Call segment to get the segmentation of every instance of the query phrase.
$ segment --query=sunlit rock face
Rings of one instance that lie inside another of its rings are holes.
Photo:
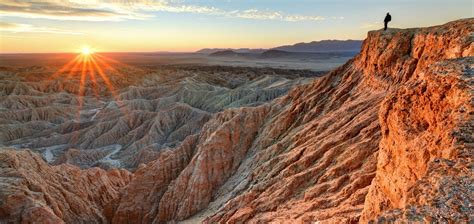
[[[129,66],[117,65],[116,68],[102,68],[106,81],[99,75],[96,69],[79,68],[62,70],[55,73],[54,68],[38,67],[2,71],[0,103],[0,144],[17,148],[29,148],[41,154],[46,161],[52,164],[70,163],[83,168],[98,166],[107,169],[117,167],[134,169],[141,163],[145,163],[155,159],[161,150],[175,147],[188,136],[197,134],[213,114],[228,108],[260,105],[284,94],[293,86],[306,82],[319,73],[305,72],[294,72],[283,70],[222,67],[184,66],[162,67],[154,69],[143,69]]]
[[[473,131],[472,117],[474,45],[472,39],[474,19],[465,19],[434,27],[402,30],[372,31],[364,42],[361,53],[352,60],[321,78],[299,85],[272,101],[241,107],[228,106],[214,107],[201,103],[209,98],[188,100],[186,105],[209,114],[198,131],[192,132],[172,145],[155,150],[144,150],[136,143],[138,151],[123,143],[113,134],[109,137],[117,140],[101,145],[91,140],[88,144],[97,144],[88,155],[81,149],[75,149],[61,155],[52,154],[55,163],[87,163],[89,156],[94,155],[103,163],[114,164],[109,161],[135,152],[133,159],[120,160],[120,165],[147,163],[139,165],[131,176],[124,170],[79,169],[74,173],[55,170],[69,165],[50,166],[43,162],[38,155],[28,150],[19,151],[0,151],[0,157],[10,161],[23,156],[23,162],[1,162],[5,164],[40,163],[41,169],[27,168],[33,171],[22,178],[27,180],[33,174],[38,181],[49,180],[46,174],[53,173],[64,178],[74,178],[95,171],[102,180],[108,179],[108,172],[123,172],[114,184],[101,185],[99,189],[119,189],[104,194],[109,196],[98,201],[94,195],[83,197],[84,205],[94,202],[95,210],[83,210],[91,217],[90,222],[133,223],[201,222],[208,223],[298,223],[439,222],[468,223],[472,214],[472,188],[474,181],[472,174]],[[20,215],[27,217],[53,217],[53,222],[76,220],[63,217],[77,217],[75,211],[55,209],[55,204],[39,197],[28,197],[31,191],[46,192],[42,189],[14,186],[24,186],[25,181],[17,182],[15,178],[1,178],[2,183],[8,183],[8,190],[0,189],[0,194],[22,202],[0,204],[0,217],[4,220],[13,220]],[[129,121],[119,112],[120,105],[105,103],[112,112],[101,120],[119,118],[107,126],[93,131],[112,129],[119,122],[123,122],[127,128],[148,118],[159,119],[152,116]],[[153,91],[140,90],[129,94],[152,100],[157,97]],[[24,206],[26,200],[35,203],[35,212],[26,212],[16,205]],[[9,169],[2,177],[22,169],[17,165],[8,165]],[[63,189],[61,185],[48,185],[51,181],[43,181],[43,185],[53,189]],[[92,183],[79,179],[85,189],[89,189]],[[211,79],[214,86],[228,81]],[[257,85],[267,83],[248,78]],[[149,108],[144,103],[138,108]],[[71,201],[60,201],[68,206]],[[23,92],[21,85],[16,91]],[[137,139],[132,136],[123,139]],[[124,100],[127,94],[121,93]]]
[[[28,150],[2,149],[0,153],[0,176],[1,180],[0,197],[0,223],[103,223],[108,221],[103,212],[103,207],[118,196],[122,188],[128,184],[131,176],[130,172],[122,169],[113,169],[108,171],[98,168],[94,168],[83,170],[75,166],[67,164],[56,166],[50,166],[39,155]]]
[[[371,185],[360,221],[392,222],[396,220],[405,220],[409,222],[448,222],[459,223],[471,221],[474,210],[472,206],[474,178],[472,173],[473,145],[474,141],[473,130],[473,80],[474,44],[472,38],[474,19],[467,19],[441,26],[407,32],[399,41],[411,46],[406,52],[413,72],[402,85],[392,90],[383,101],[379,114],[382,136],[379,146],[378,160],[376,176]],[[376,36],[379,34],[372,33],[368,36]]]

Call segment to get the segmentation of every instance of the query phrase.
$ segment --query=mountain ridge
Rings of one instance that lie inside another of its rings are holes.
[[[227,50],[217,51],[208,55],[209,57],[222,58],[230,58],[251,60],[268,59],[289,59],[310,60],[327,60],[333,58],[341,58],[345,57],[350,58],[356,55],[358,53],[354,51],[345,51],[323,52],[293,52],[274,49],[270,49],[259,53],[242,53],[231,50]]]
[[[260,48],[255,49],[247,48],[240,48],[236,49],[230,48],[206,48],[196,51],[196,53],[210,54],[221,51],[233,51],[237,53],[243,53],[260,54],[266,51],[271,50],[279,50],[291,52],[302,52],[307,53],[314,52],[318,53],[325,52],[337,52],[341,51],[346,52],[358,52],[360,49],[363,40],[353,40],[349,39],[347,40],[326,40],[306,42],[297,43],[292,45],[284,45],[276,47],[266,49]]]

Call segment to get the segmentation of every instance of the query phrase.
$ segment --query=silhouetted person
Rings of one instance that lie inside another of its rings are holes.
[[[388,21],[389,23],[391,20],[391,16],[388,12],[384,20],[384,30],[387,30]]]

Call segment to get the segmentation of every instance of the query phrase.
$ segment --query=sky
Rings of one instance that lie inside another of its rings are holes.
[[[268,48],[282,45],[330,39],[364,39],[368,31],[382,28],[385,15],[389,11],[393,19],[389,27],[405,28],[438,25],[457,19],[473,17],[474,9],[472,0],[200,0],[187,1],[183,0],[108,0],[104,1],[90,0],[52,0],[44,1],[40,0],[30,1],[0,0],[0,53],[78,52],[85,47],[89,47],[98,52],[154,52],[159,51],[190,52],[205,48]]]

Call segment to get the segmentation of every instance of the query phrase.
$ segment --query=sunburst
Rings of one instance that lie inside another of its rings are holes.
[[[83,47],[81,50],[81,54],[84,54],[82,55],[88,56],[92,54],[94,52],[90,49],[92,48],[87,47]]]
[[[78,80],[78,86],[77,90],[78,104],[77,114],[78,126],[76,130],[80,129],[79,128],[81,110],[84,104],[84,99],[86,92],[87,79],[92,82],[92,89],[94,94],[98,99],[101,92],[99,88],[106,88],[107,90],[114,99],[118,106],[120,111],[127,117],[128,112],[127,111],[119,97],[111,79],[113,75],[120,75],[122,79],[124,75],[106,61],[116,62],[116,61],[98,53],[89,47],[82,47],[78,55],[68,62],[50,77],[50,79],[60,78],[62,76],[67,80]],[[70,142],[75,142],[79,136],[73,136]],[[99,83],[100,81],[106,85],[101,86]]]

